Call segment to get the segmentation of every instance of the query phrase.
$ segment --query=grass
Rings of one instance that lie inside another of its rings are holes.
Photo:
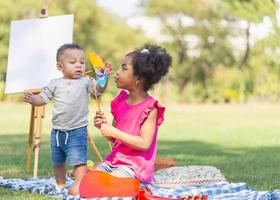
[[[227,179],[232,182],[247,182],[251,188],[259,190],[269,190],[280,189],[280,184],[279,180],[280,174],[279,168],[280,162],[280,142],[279,138],[280,122],[280,105],[260,104],[248,104],[243,105],[171,105],[167,106],[165,121],[160,129],[158,145],[158,155],[172,157],[177,161],[177,165],[212,165],[220,169]],[[0,108],[1,112],[0,119],[0,176],[7,178],[20,178],[32,177],[32,173],[27,173],[25,169],[30,111],[30,106],[22,103],[0,103]],[[50,157],[49,133],[51,126],[50,120],[51,110],[51,105],[47,105],[43,128],[42,144],[40,149],[39,168],[39,177],[52,176],[52,167]],[[0,199],[53,199],[48,197],[44,197],[26,192],[18,192],[5,189],[0,187]],[[89,130],[91,130],[94,140],[104,157],[109,151],[109,150],[106,142],[90,124]],[[93,152],[89,149],[89,159],[93,160],[97,160]],[[96,105],[90,105],[91,111],[90,117],[92,117]],[[109,117],[108,108],[103,105],[103,109]]]

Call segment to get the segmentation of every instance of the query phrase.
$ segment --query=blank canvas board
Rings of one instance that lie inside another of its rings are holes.
[[[72,43],[73,33],[73,29],[74,15],[62,15],[64,16],[59,16],[44,18],[11,21],[9,48],[7,67],[7,71],[5,89],[5,94],[12,93],[22,92],[25,90],[43,88],[51,79],[61,77],[63,75],[56,69],[56,53],[58,48],[65,43]]]

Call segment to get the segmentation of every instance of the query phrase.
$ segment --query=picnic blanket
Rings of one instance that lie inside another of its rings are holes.
[[[144,185],[149,187],[153,194],[159,196],[170,198],[179,198],[187,195],[204,194],[208,195],[208,200],[220,200],[224,199],[231,200],[236,200],[240,199],[245,200],[280,200],[280,190],[274,191],[255,191],[250,189],[246,183],[227,183],[223,183],[209,184],[201,186],[185,187],[182,186],[169,189],[159,187],[159,186],[154,183]],[[41,179],[6,179],[0,180],[0,186],[11,189],[16,190],[21,190],[33,192],[41,194],[55,197],[59,197],[66,200],[83,200],[78,196],[72,196],[68,195],[67,189],[57,190],[55,184],[54,178],[45,178]],[[97,199],[102,200],[133,200],[133,197],[128,197],[124,198],[116,197],[112,198],[106,197],[108,198],[93,198],[93,200]],[[71,185],[73,181],[71,179],[67,179],[67,188]]]
[[[180,198],[192,195],[198,195],[200,194],[207,195],[209,200],[254,200],[280,200],[280,190],[270,191],[258,191],[250,189],[246,183],[232,183],[228,182],[220,171],[216,168],[212,166],[180,166],[178,167],[172,167],[160,170],[156,172],[154,182],[147,184],[142,183],[141,186],[149,188],[153,195],[167,198]],[[68,195],[68,188],[72,185],[73,180],[67,177],[66,188],[58,189],[56,186],[54,178],[30,179],[0,179],[0,186],[14,190],[21,190],[56,197],[67,200],[83,200],[78,196],[74,196]],[[92,198],[92,200],[98,199],[101,200],[134,200],[134,197],[106,197],[104,198]]]

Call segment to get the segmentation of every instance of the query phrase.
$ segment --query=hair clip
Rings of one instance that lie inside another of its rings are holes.
[[[149,54],[150,53],[148,49],[145,48],[141,50],[140,53],[145,54],[145,53]]]
[[[161,55],[165,54],[161,51],[157,51],[156,54]]]

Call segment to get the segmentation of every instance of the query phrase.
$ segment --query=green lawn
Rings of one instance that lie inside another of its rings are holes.
[[[167,106],[165,121],[160,130],[158,146],[158,152],[159,156],[167,156],[172,157],[177,161],[177,165],[213,165],[220,169],[229,181],[234,182],[246,182],[251,187],[258,190],[267,190],[280,189],[280,184],[279,180],[280,174],[279,168],[280,162],[280,105],[260,104],[252,104],[248,105],[171,105]],[[28,129],[30,116],[30,105],[21,103],[0,103],[0,138],[0,176],[7,178],[31,177],[33,173],[26,173],[25,169],[26,161],[28,133]],[[51,111],[51,105],[46,106],[46,116],[43,122],[43,139],[40,151],[39,168],[39,177],[52,176],[52,169],[49,152],[49,131],[51,127],[50,119]],[[28,193],[11,191],[0,187],[0,199],[53,199]],[[103,156],[109,152],[107,144],[104,139],[100,136],[97,130],[90,125],[89,129],[92,133],[95,141]],[[89,159],[96,160],[96,155],[89,149]],[[92,103],[90,117],[92,118],[96,105]],[[103,110],[108,114],[109,108],[103,105]]]

